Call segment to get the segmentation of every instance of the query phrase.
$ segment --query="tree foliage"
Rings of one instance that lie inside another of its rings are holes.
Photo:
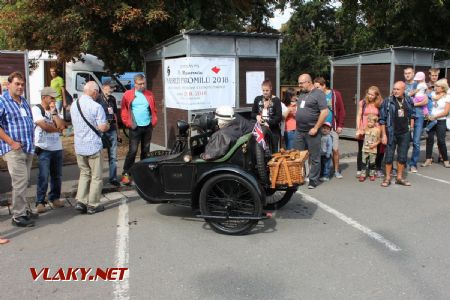
[[[281,54],[281,77],[283,83],[295,83],[299,74],[306,72],[310,73],[314,76],[329,74],[329,65],[328,56],[335,56],[393,46],[400,46],[404,45],[442,49],[448,51],[438,54],[449,56],[450,42],[447,31],[450,26],[450,1],[440,0],[423,1],[419,0],[400,0],[396,1],[384,0],[379,1],[365,0],[343,0],[338,2],[329,0],[292,0],[291,5],[295,11],[291,18],[282,30],[284,37]]]
[[[59,59],[67,61],[84,53],[91,53],[104,60],[110,70],[119,72],[132,69],[139,69],[142,62],[142,53],[158,43],[180,32],[181,29],[198,29],[240,31],[255,29],[260,30],[268,29],[267,22],[272,13],[271,7],[283,5],[279,1],[249,0],[176,0],[148,0],[144,1],[128,0],[124,1],[108,0],[11,0],[0,6],[0,29],[6,33],[8,48],[19,49],[48,50],[57,54]]]

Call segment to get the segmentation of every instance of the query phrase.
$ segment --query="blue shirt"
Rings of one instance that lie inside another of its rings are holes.
[[[332,101],[332,94],[333,94],[331,90],[330,91],[327,95],[326,93],[326,99],[329,112],[325,121],[325,122],[329,122],[331,125],[333,120]]]
[[[86,123],[81,116],[76,102],[78,101],[84,116],[91,125],[98,130],[98,125],[106,124],[106,116],[102,106],[91,98],[90,96],[82,95],[79,100],[75,101],[71,106],[70,112],[74,131],[74,145],[76,154],[84,156],[92,155],[102,150],[103,146],[101,139]]]
[[[135,98],[131,104],[131,107],[134,118],[137,126],[147,126],[150,124],[151,120],[151,116],[149,104],[143,93],[140,93],[142,92],[136,90],[135,93]]]
[[[19,105],[11,96],[7,90],[0,98],[0,126],[5,132],[5,133],[15,141],[21,143],[23,152],[33,154],[34,152],[34,128],[32,114],[30,107],[25,98],[20,97],[21,102]],[[0,139],[0,155],[4,155],[13,149],[4,141]]]

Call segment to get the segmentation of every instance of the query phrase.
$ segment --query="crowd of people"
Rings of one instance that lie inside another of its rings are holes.
[[[157,121],[157,112],[152,92],[146,89],[145,77],[139,74],[134,77],[135,87],[125,93],[122,100],[121,115],[122,122],[129,128],[129,151],[125,161],[123,175],[119,178],[117,174],[117,143],[121,140],[118,128],[118,111],[115,99],[112,95],[113,86],[107,81],[100,88],[95,81],[88,81],[83,88],[83,95],[71,104],[66,99],[63,79],[56,74],[56,69],[50,68],[52,83],[41,90],[41,103],[32,107],[24,96],[25,76],[19,72],[14,72],[9,75],[7,88],[0,96],[0,155],[6,163],[11,178],[12,190],[12,225],[20,227],[32,227],[40,214],[46,212],[48,207],[57,208],[65,206],[65,199],[61,198],[63,154],[63,146],[61,137],[68,127],[64,119],[64,108],[69,113],[73,124],[74,146],[77,162],[80,172],[77,190],[75,209],[81,213],[94,214],[104,210],[104,206],[99,203],[103,186],[103,148],[107,149],[109,165],[109,183],[116,186],[131,184],[129,170],[134,162],[137,150],[141,143],[141,159],[147,156],[150,149],[152,130]],[[27,188],[30,184],[30,178],[32,162],[36,154],[39,168],[36,192],[36,211],[32,210],[25,197]],[[7,239],[0,238],[0,244],[7,243]]]
[[[103,149],[107,148],[109,167],[109,184],[116,186],[131,184],[130,170],[134,162],[140,145],[141,160],[149,154],[153,128],[157,123],[157,111],[153,94],[146,87],[145,77],[139,74],[134,77],[134,88],[125,92],[123,96],[120,115],[122,122],[129,130],[129,150],[126,156],[121,177],[117,176],[117,146],[120,139],[116,99],[112,96],[113,86],[107,81],[100,88],[94,80],[86,83],[81,97],[70,104],[66,96],[63,79],[57,75],[56,68],[51,68],[51,84],[41,90],[41,103],[32,107],[24,96],[25,76],[17,71],[9,75],[7,89],[0,97],[0,154],[7,164],[12,184],[12,224],[21,227],[33,227],[39,214],[47,211],[47,204],[56,209],[65,205],[61,195],[63,152],[61,137],[68,127],[64,119],[64,109],[70,112],[74,135],[74,147],[80,174],[76,197],[77,202],[75,207],[80,213],[95,214],[105,209],[100,200],[103,183]],[[430,81],[426,83],[424,72],[414,72],[413,68],[405,68],[404,73],[405,81],[395,82],[391,95],[383,98],[378,87],[372,86],[368,88],[363,99],[359,101],[356,117],[356,139],[358,143],[356,178],[361,182],[384,177],[381,187],[389,187],[393,176],[396,184],[406,186],[412,185],[404,177],[404,171],[416,172],[420,153],[421,135],[426,134],[426,159],[420,166],[425,167],[432,165],[432,152],[436,135],[440,159],[446,168],[450,168],[445,140],[447,127],[446,120],[450,110],[450,92],[447,79],[439,79],[439,69],[429,69]],[[272,134],[273,150],[278,151],[280,147],[309,151],[308,188],[312,189],[334,177],[338,179],[343,178],[339,163],[339,137],[344,128],[345,108],[341,93],[328,87],[323,77],[312,78],[309,74],[301,74],[298,78],[299,93],[291,88],[286,91],[282,101],[272,93],[272,84],[268,79],[261,84],[262,95],[255,98],[252,108],[251,117],[262,126],[269,128]],[[25,198],[30,181],[31,166],[34,155],[38,158],[39,171],[36,194],[36,213],[32,211]],[[230,120],[230,113],[225,111],[222,116],[224,128]],[[412,156],[407,158],[409,145],[412,144]],[[0,244],[7,243],[7,239],[0,238]],[[395,154],[397,163],[394,169]]]
[[[420,166],[425,167],[431,165],[434,140],[436,135],[440,160],[446,168],[450,168],[445,140],[447,127],[446,120],[450,110],[450,92],[447,79],[439,79],[439,69],[429,69],[429,80],[427,84],[425,73],[421,72],[414,73],[414,69],[410,67],[404,69],[405,81],[395,82],[392,93],[383,99],[380,90],[377,86],[369,86],[363,99],[359,101],[356,116],[356,138],[358,145],[356,178],[363,183],[368,177],[371,182],[378,178],[384,178],[381,187],[389,187],[394,176],[396,185],[408,186],[412,184],[403,177],[406,170],[416,174],[420,151],[421,138],[426,134],[426,159]],[[263,126],[271,128],[276,143],[275,150],[281,145],[286,149],[308,150],[310,154],[308,180],[308,189],[316,188],[320,182],[328,182],[332,176],[339,179],[343,177],[339,165],[339,137],[344,127],[345,111],[343,99],[339,91],[328,88],[323,77],[312,78],[309,74],[302,74],[298,77],[299,93],[292,88],[287,89],[282,100],[272,94],[272,84],[266,80],[262,84],[262,95],[255,98],[252,110],[252,117]],[[408,150],[412,143],[412,155],[408,159]],[[394,169],[395,154],[397,163]],[[330,171],[333,164],[334,172]]]

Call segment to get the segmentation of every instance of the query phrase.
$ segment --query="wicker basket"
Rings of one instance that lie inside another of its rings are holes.
[[[291,187],[294,185],[299,185],[304,183],[304,163],[309,156],[308,151],[303,151],[293,150],[285,151],[284,149],[280,149],[282,150],[278,153],[273,154],[271,160],[267,163],[270,170],[271,187],[274,188],[277,186],[287,186]]]

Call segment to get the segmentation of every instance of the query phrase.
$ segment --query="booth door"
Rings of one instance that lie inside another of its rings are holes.
[[[357,105],[359,99],[357,99],[357,66],[335,66],[333,74],[333,88],[339,91],[342,95],[344,105],[346,112],[345,123],[345,127],[342,136],[353,137],[355,136],[356,121]]]

